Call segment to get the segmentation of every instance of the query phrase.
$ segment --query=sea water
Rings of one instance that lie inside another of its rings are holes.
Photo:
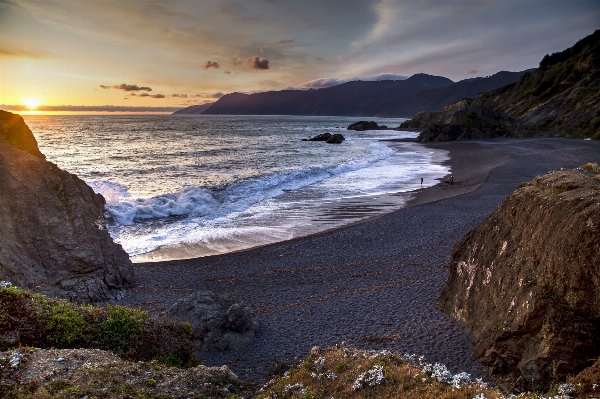
[[[114,115],[108,116],[52,116],[30,115],[24,117],[48,160],[81,178],[106,199],[106,215],[110,234],[130,255],[134,261],[168,260],[225,253],[323,231],[399,209],[410,199],[415,190],[435,184],[448,173],[446,151],[427,148],[417,143],[386,141],[390,139],[417,137],[417,133],[388,130],[358,132],[345,130],[348,125],[361,119],[346,117]],[[347,140],[338,145],[302,140],[326,132],[343,134]],[[370,119],[396,128],[404,119]]]

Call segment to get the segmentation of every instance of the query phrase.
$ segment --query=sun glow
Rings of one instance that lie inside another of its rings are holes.
[[[29,98],[24,101],[24,103],[27,107],[27,108],[31,110],[35,110],[39,105],[39,101],[38,100],[33,98]]]

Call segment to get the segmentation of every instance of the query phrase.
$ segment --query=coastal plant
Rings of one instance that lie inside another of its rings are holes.
[[[0,350],[6,350],[20,346],[27,346],[43,348],[95,348],[111,351],[129,360],[154,360],[170,366],[181,367],[193,367],[199,362],[192,348],[193,332],[189,323],[151,318],[146,311],[117,305],[109,305],[105,307],[89,305],[80,305],[34,293],[9,285],[0,288]]]
[[[361,350],[343,345],[320,351],[319,358],[309,357],[296,368],[288,372],[282,377],[272,380],[262,387],[257,398],[261,399],[272,398],[296,398],[308,392],[316,398],[339,398],[350,399],[359,398],[456,399],[500,399],[500,393],[491,389],[480,380],[472,381],[466,373],[451,374],[445,366],[426,365],[422,356],[402,356],[386,350],[378,351]],[[436,371],[443,381],[421,370],[427,366]]]

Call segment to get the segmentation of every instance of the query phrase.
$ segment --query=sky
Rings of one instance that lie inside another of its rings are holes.
[[[20,111],[35,108],[51,111],[93,111],[152,110],[165,111],[215,101],[226,93],[326,87],[352,80],[402,79],[417,73],[445,76],[455,81],[490,75],[502,70],[519,71],[536,67],[544,55],[563,50],[600,27],[600,1],[591,0],[242,0],[0,0],[0,109]]]

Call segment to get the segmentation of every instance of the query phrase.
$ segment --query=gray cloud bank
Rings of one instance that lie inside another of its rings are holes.
[[[99,86],[103,89],[117,89],[129,92],[134,91],[151,91],[153,90],[149,87],[141,87],[137,85],[134,85],[123,84],[119,85],[115,85],[113,86],[107,85],[101,85]]]

